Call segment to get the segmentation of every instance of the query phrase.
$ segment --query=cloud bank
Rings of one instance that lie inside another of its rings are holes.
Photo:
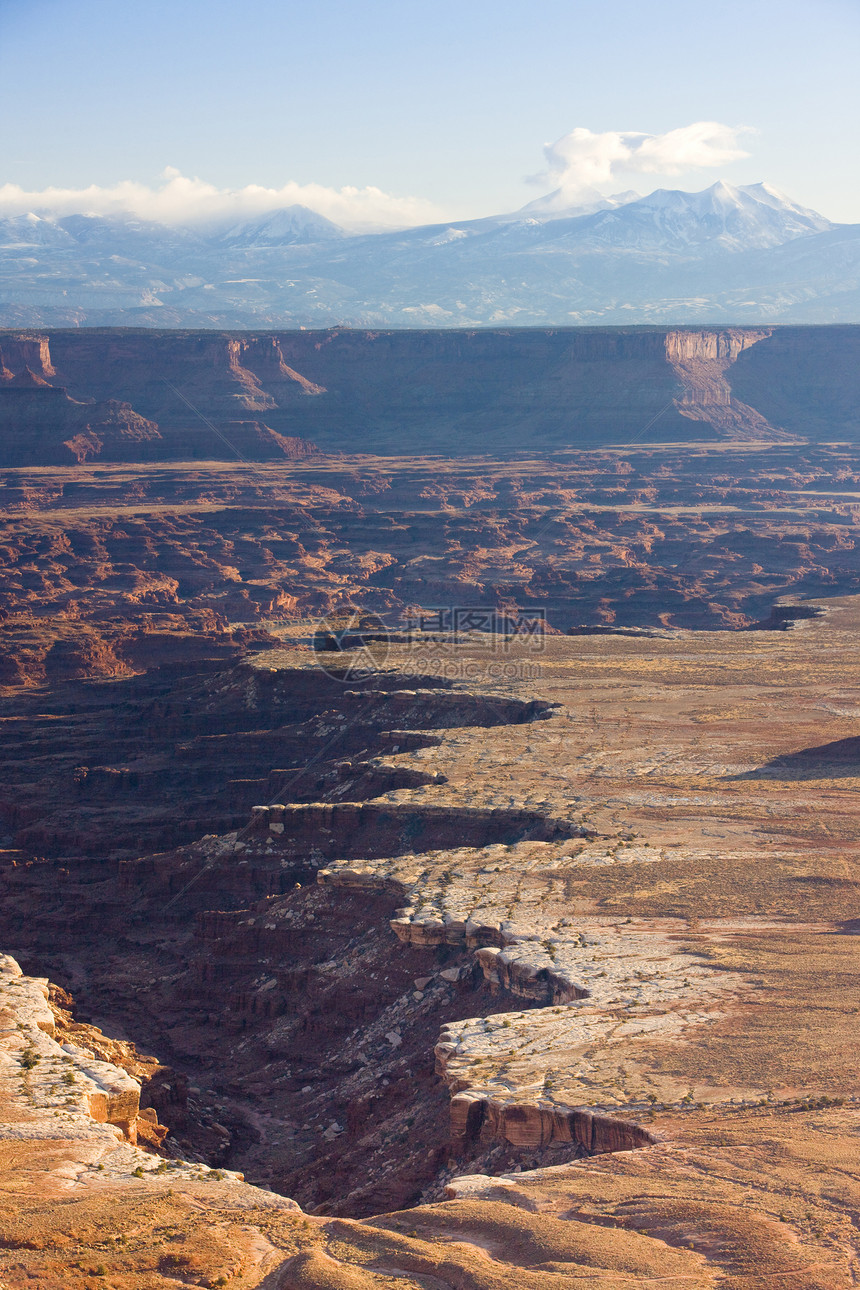
[[[434,203],[414,197],[395,197],[373,186],[335,189],[321,185],[290,182],[277,189],[252,184],[238,189],[221,188],[197,178],[190,178],[168,166],[159,184],[152,186],[129,180],[107,187],[93,185],[79,189],[52,187],[32,192],[12,184],[0,185],[0,215],[8,216],[30,212],[59,216],[73,214],[110,215],[128,211],[142,218],[172,225],[238,222],[295,204],[303,205],[345,227],[357,231],[428,223],[443,217]]]
[[[739,136],[750,132],[747,127],[732,127],[716,122],[695,123],[658,135],[642,133],[609,131],[596,133],[580,126],[544,148],[547,169],[530,178],[530,182],[555,187],[570,201],[611,185],[620,175],[639,174],[676,175],[692,169],[718,167],[750,155],[739,144]]]
[[[74,214],[109,215],[129,212],[141,218],[172,225],[228,224],[241,222],[292,205],[303,205],[352,231],[358,232],[439,222],[451,215],[424,198],[394,196],[374,186],[333,188],[318,184],[287,183],[277,188],[251,184],[240,188],[221,188],[169,166],[154,186],[128,179],[111,186],[72,188],[50,187],[32,192],[13,184],[0,185],[0,217],[32,212],[56,216]],[[547,168],[529,181],[556,189],[547,200],[556,205],[572,204],[598,194],[623,174],[679,174],[693,169],[721,166],[749,155],[739,146],[739,137],[748,131],[743,127],[732,127],[716,122],[698,122],[661,134],[607,131],[598,134],[580,126],[544,148]]]

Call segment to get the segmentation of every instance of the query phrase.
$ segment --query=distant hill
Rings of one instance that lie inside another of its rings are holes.
[[[532,325],[860,322],[860,225],[838,225],[762,183],[738,188],[719,182],[699,193],[662,189],[643,197],[628,192],[566,210],[555,193],[509,215],[355,236],[299,205],[231,226],[176,228],[126,216],[17,216],[0,220],[0,326],[288,327],[373,326],[395,327]]]

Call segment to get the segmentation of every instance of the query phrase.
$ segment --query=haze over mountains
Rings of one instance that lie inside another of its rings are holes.
[[[122,216],[24,214],[0,219],[0,326],[288,327],[332,325],[426,327],[729,322],[850,322],[860,320],[860,225],[836,224],[763,183],[735,188],[721,181],[698,193],[660,189],[643,198],[630,191],[565,210],[561,194],[548,194],[513,214],[354,236],[313,211],[297,205],[238,224],[183,228]]]

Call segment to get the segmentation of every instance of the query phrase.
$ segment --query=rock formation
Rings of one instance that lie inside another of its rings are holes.
[[[205,421],[259,420],[279,435],[311,439],[325,450],[467,454],[503,450],[509,452],[639,442],[683,442],[693,439],[779,441],[804,436],[816,439],[857,438],[856,387],[858,328],[832,327],[587,328],[462,332],[328,330],[271,333],[58,331],[47,333],[0,332],[0,406],[26,376],[66,389],[74,400],[122,401],[159,427],[162,459],[223,457],[217,436],[205,435]],[[27,464],[41,463],[37,444]]]

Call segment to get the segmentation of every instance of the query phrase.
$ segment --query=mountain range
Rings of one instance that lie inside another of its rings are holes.
[[[0,326],[323,327],[334,325],[402,327],[558,326],[605,324],[832,322],[860,322],[860,224],[836,224],[763,183],[735,188],[721,181],[698,193],[661,189],[643,197],[627,192],[567,209],[559,192],[548,195],[511,214],[359,235],[351,234],[317,213],[297,205],[247,221],[202,227],[172,227],[125,214],[113,216],[24,214],[0,219]]]

